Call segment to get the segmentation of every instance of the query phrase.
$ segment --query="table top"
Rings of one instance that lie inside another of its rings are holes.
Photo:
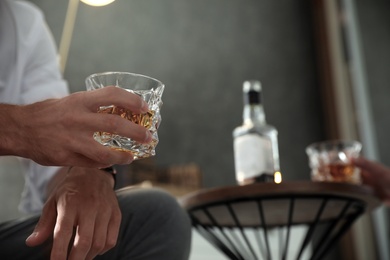
[[[351,201],[358,202],[360,206],[364,205],[365,212],[371,211],[380,205],[381,202],[371,187],[360,185],[341,183],[300,181],[296,182],[284,182],[279,184],[271,183],[258,183],[241,186],[229,186],[199,190],[183,197],[179,201],[183,208],[190,212],[204,225],[214,225],[207,214],[211,213],[221,226],[235,226],[235,222],[228,210],[236,212],[243,226],[259,226],[259,200],[263,209],[268,226],[276,226],[286,224],[288,213],[292,206],[294,208],[292,224],[299,224],[312,222],[321,207],[324,208],[319,221],[325,221],[337,218],[344,206]],[[209,212],[204,212],[205,208]],[[227,204],[231,206],[226,207]]]

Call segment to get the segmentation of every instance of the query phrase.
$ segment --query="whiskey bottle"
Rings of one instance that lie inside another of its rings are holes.
[[[256,182],[280,182],[281,178],[279,162],[279,158],[277,134],[276,128],[266,123],[265,115],[262,103],[261,86],[260,81],[244,81],[243,86],[244,105],[243,112],[243,124],[235,128],[233,132],[234,146],[234,155],[236,178],[239,185],[250,184]]]

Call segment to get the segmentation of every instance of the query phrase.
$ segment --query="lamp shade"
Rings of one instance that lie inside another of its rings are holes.
[[[116,0],[80,0],[86,4],[93,6],[102,6],[107,5],[115,1]]]

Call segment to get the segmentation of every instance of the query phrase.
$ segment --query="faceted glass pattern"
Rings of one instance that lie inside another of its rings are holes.
[[[329,140],[327,141],[313,143],[306,148],[306,153],[307,153],[311,170],[311,177],[313,181],[342,182],[360,184],[361,182],[360,170],[351,163],[351,159],[359,157],[362,146],[361,143],[356,141],[334,140]]]
[[[131,152],[135,160],[149,157],[155,155],[155,148],[159,141],[157,130],[161,122],[161,118],[160,109],[163,103],[161,99],[164,89],[164,85],[158,80],[142,75],[124,72],[107,72],[90,75],[86,80],[87,90],[93,90],[109,86],[116,86],[125,89],[142,97],[148,104],[150,109],[147,113],[141,114],[136,114],[129,110],[119,107],[113,105],[100,107],[97,112],[100,113],[115,114],[132,122],[143,126],[149,130],[152,135],[152,141],[146,145],[135,141],[129,138],[105,132],[94,132],[94,139],[100,143],[113,149]]]

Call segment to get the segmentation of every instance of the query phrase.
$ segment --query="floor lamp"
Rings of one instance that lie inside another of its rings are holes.
[[[76,18],[79,2],[79,0],[69,0],[64,24],[61,38],[59,46],[60,64],[61,72],[64,73],[66,66],[68,55],[69,50],[72,38],[74,26]],[[110,4],[116,0],[80,0],[84,3],[93,6],[104,6]]]

